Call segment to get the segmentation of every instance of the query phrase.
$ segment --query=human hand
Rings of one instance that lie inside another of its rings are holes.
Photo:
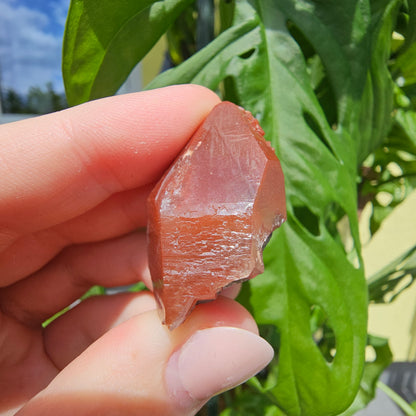
[[[212,92],[201,87],[187,85],[100,100],[57,113],[0,127],[0,414],[39,415],[193,415],[213,395],[239,384],[262,369],[272,358],[273,352],[270,346],[258,336],[255,322],[245,309],[233,300],[224,298],[197,306],[185,323],[171,332],[161,325],[152,292],[130,293],[88,298],[42,329],[44,321],[76,300],[93,284],[108,287],[131,284],[141,280],[151,288],[147,262],[145,233],[140,228],[146,225],[145,201],[150,190],[218,100]]]

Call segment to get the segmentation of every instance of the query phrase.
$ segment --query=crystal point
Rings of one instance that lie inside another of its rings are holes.
[[[149,266],[162,320],[171,330],[181,324],[198,301],[211,300],[225,287],[233,283],[253,278],[264,270],[262,252],[273,230],[280,226],[286,217],[284,181],[280,163],[269,143],[264,138],[264,133],[257,121],[249,112],[229,102],[222,102],[214,108],[181,153],[153,190],[148,199],[148,238]]]

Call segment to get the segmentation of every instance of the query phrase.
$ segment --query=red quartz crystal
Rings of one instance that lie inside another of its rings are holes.
[[[215,299],[220,291],[231,284],[253,278],[264,270],[262,256],[263,248],[272,232],[286,219],[284,180],[280,163],[257,121],[249,112],[229,102],[223,102],[216,106],[196,132],[182,152],[153,190],[148,201],[148,238],[149,266],[162,320],[171,330],[181,324],[198,301]]]

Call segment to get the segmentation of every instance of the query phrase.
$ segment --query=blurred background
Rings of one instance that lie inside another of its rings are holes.
[[[61,57],[64,28],[70,0],[0,0],[0,123],[8,122],[60,110],[67,107],[61,70]],[[154,52],[141,64],[137,66],[118,93],[124,93],[140,91],[159,71],[162,65],[164,44],[162,40],[156,47]]]
[[[62,41],[69,0],[0,0],[0,90],[2,121],[22,118],[26,114],[41,114],[66,108],[66,103],[61,72],[61,59]],[[4,114],[14,114],[14,116],[4,116]]]

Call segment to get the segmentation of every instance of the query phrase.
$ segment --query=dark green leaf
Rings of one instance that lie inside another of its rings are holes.
[[[370,45],[367,50],[371,58],[367,81],[360,102],[350,102],[351,106],[361,105],[358,121],[351,117],[352,124],[349,129],[352,135],[358,139],[358,163],[361,164],[369,154],[382,144],[386,137],[392,121],[391,115],[393,108],[393,84],[387,64],[390,58],[390,49],[392,33],[400,1],[390,0],[370,0],[372,13],[370,27],[368,32]]]
[[[400,74],[404,78],[403,83],[406,84],[412,84],[416,83],[416,43],[413,43],[406,51],[406,52],[399,56],[395,63],[394,68],[396,75]]]
[[[405,37],[405,43],[403,49],[404,53],[416,40],[416,0],[408,0],[405,2],[407,5],[407,9],[405,13],[406,23],[406,27],[404,31]]]
[[[170,61],[173,66],[177,66],[191,56],[196,52],[196,21],[195,14],[197,13],[195,4],[192,4],[191,7],[187,7],[179,16],[167,31],[166,36],[168,44],[168,48]]]

